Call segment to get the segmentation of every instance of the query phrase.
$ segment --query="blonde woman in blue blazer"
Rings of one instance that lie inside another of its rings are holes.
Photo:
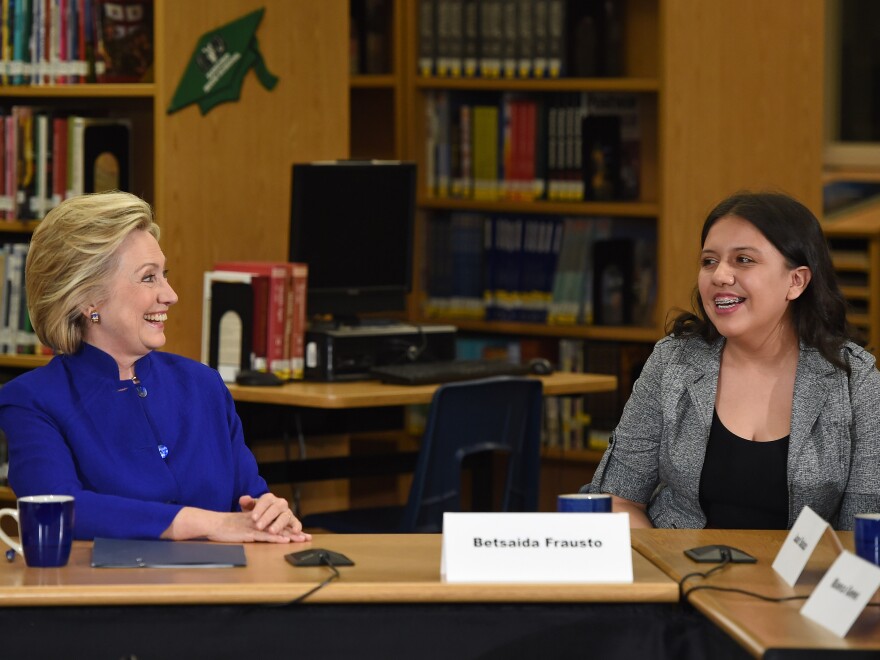
[[[615,511],[628,511],[633,527],[790,529],[805,504],[840,529],[852,529],[854,513],[880,511],[880,377],[872,355],[850,340],[845,301],[835,279],[827,244],[816,217],[798,201],[779,193],[744,193],[733,195],[716,206],[704,222],[693,313],[682,313],[671,323],[670,334],[658,343],[640,375],[589,490],[613,494]]]

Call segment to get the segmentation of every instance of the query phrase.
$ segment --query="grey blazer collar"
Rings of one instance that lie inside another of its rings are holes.
[[[791,425],[790,450],[799,446],[809,432],[825,405],[834,382],[835,368],[815,349],[801,344],[796,375]],[[685,365],[688,374],[685,380],[690,397],[707,430],[711,425],[717,392],[717,385],[720,368],[720,358],[725,342],[723,338],[711,344],[701,341],[692,341],[683,353]]]

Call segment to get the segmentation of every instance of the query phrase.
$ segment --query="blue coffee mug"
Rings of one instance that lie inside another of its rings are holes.
[[[558,496],[557,505],[558,512],[575,512],[598,513],[611,512],[612,508],[612,498],[610,494],[587,494],[580,493],[576,494],[566,494]]]
[[[855,515],[854,526],[854,534],[856,554],[860,557],[876,565],[880,566],[880,513],[861,513]]]
[[[24,557],[26,564],[32,567],[55,567],[67,565],[73,538],[74,514],[74,497],[67,495],[42,495],[17,498],[17,509],[0,509],[0,518],[7,514],[18,522],[21,543],[17,543],[10,538],[0,529],[0,539]]]

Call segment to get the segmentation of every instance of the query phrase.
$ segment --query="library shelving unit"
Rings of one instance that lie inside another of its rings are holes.
[[[445,318],[466,333],[540,339],[572,338],[595,342],[635,342],[648,346],[663,335],[667,314],[672,309],[688,309],[697,274],[700,229],[708,211],[720,200],[738,190],[782,190],[801,200],[817,214],[821,211],[823,56],[816,44],[822,42],[825,21],[823,0],[783,0],[769,4],[731,0],[621,0],[623,21],[623,74],[617,77],[538,79],[421,76],[416,62],[419,51],[418,0],[397,0],[393,9],[403,14],[393,24],[404,32],[396,40],[394,85],[403,84],[404,150],[397,152],[425,168],[428,134],[426,111],[429,97],[441,91],[470,95],[512,93],[532,97],[562,93],[626,93],[638,96],[640,104],[640,190],[637,200],[601,202],[491,201],[431,196],[420,174],[414,260],[415,282],[408,313],[413,322],[431,322],[425,314],[428,226],[433,217],[457,211],[481,214],[540,214],[634,219],[652,224],[656,232],[656,297],[652,319],[640,325],[561,325]],[[567,453],[548,450],[545,458],[557,463],[571,460],[594,465],[596,452]],[[379,130],[381,122],[373,119],[372,127]]]
[[[493,321],[453,320],[462,330],[532,337],[568,337],[596,340],[653,342],[662,336],[666,312],[673,307],[687,308],[696,277],[699,231],[706,214],[720,199],[740,189],[775,189],[787,191],[818,212],[821,204],[822,98],[822,54],[807,42],[821,43],[823,23],[822,1],[786,0],[769,6],[725,0],[709,3],[692,0],[620,0],[623,7],[624,75],[611,78],[505,79],[426,77],[417,74],[415,53],[419,53],[416,1],[406,6],[404,52],[410,54],[405,78],[408,155],[425,167],[426,97],[440,89],[458,92],[510,92],[537,96],[562,92],[623,92],[637,95],[641,102],[641,186],[638,200],[615,202],[512,202],[430,197],[421,180],[417,232],[416,273],[424,273],[427,256],[424,248],[427,218],[439,211],[466,211],[482,213],[548,214],[636,218],[655,223],[657,236],[656,306],[652,321],[643,326],[547,325]],[[424,320],[425,275],[417,280],[410,313],[413,320]]]
[[[849,304],[848,321],[861,334],[860,338],[869,350],[876,355],[880,344],[880,199],[874,198],[852,208],[827,216],[823,220],[823,229],[828,237],[832,256],[832,261],[843,294]]]
[[[11,106],[16,105],[28,105],[63,112],[92,116],[125,117],[132,122],[132,149],[136,155],[152,152],[153,134],[153,100],[156,95],[156,86],[153,82],[138,83],[47,85],[40,86],[16,85],[0,87],[0,104]],[[149,201],[156,199],[151,159],[142,157],[131,160],[131,179],[132,189]],[[25,242],[39,223],[35,220],[2,220],[0,224],[0,242]],[[51,357],[43,355],[0,354],[0,367],[24,370],[45,364]]]
[[[351,158],[380,159],[401,159],[406,152],[404,113],[404,78],[406,73],[403,32],[407,0],[349,0],[351,28],[353,42],[349,47],[361,54],[351,63],[349,84],[350,94],[350,132],[349,153]],[[380,25],[365,25],[368,4],[377,15],[368,22],[378,21]],[[368,47],[374,51],[368,56]]]
[[[266,0],[257,7],[247,0],[189,0],[185,3],[166,0],[153,0],[154,58],[151,82],[132,84],[95,84],[0,87],[0,104],[9,105],[19,103],[131,118],[133,126],[132,191],[150,201],[162,230],[161,242],[180,302],[169,313],[166,349],[198,360],[200,354],[202,274],[220,260],[287,260],[291,170],[293,162],[348,157],[347,0],[329,0],[319,3]],[[266,10],[256,36],[266,67],[280,79],[272,90],[263,89],[252,71],[245,76],[239,99],[219,105],[203,116],[195,104],[167,115],[172,97],[201,36],[260,8]],[[1,223],[1,229],[21,233],[33,230],[31,224]]]

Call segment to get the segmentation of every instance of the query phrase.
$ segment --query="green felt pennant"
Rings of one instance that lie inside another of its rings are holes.
[[[255,34],[266,9],[259,9],[243,17],[202,35],[199,40],[167,110],[168,115],[196,102],[203,115],[220,103],[238,100],[245,75],[253,68],[261,84],[268,90],[273,90],[279,79],[270,73],[259,51],[258,41]]]

